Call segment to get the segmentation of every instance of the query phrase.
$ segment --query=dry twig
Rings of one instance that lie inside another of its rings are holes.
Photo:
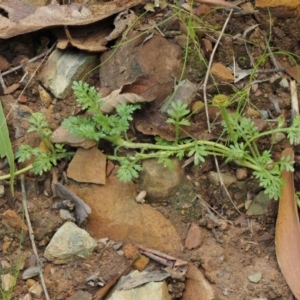
[[[27,207],[27,203],[25,187],[24,180],[24,175],[21,175],[21,182],[22,198],[22,202],[25,214],[29,235],[29,237],[31,241],[32,247],[35,257],[38,266],[40,270],[39,273],[40,278],[42,287],[43,287],[44,293],[47,300],[51,300],[50,299],[45,282],[42,270],[42,266],[39,257],[37,249],[34,240],[34,234],[31,223]]]

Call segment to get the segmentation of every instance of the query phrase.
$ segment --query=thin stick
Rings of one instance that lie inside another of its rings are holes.
[[[0,70],[0,83],[3,89],[3,91],[5,91],[7,87],[6,86],[4,82],[3,78],[2,74],[3,75]]]
[[[208,81],[209,76],[210,74],[210,70],[212,65],[213,59],[217,49],[225,30],[230,19],[232,14],[233,10],[231,9],[227,18],[223,26],[222,30],[214,47],[212,51],[207,69],[207,70],[203,84],[203,96],[205,105],[205,109],[207,120],[208,132],[211,133],[211,127],[209,119],[208,109],[207,102],[207,96],[206,89]]]
[[[226,222],[232,225],[233,223],[233,222],[228,220],[224,217],[217,211],[213,208],[199,195],[195,196],[200,200],[200,204],[205,207],[208,212],[208,213],[212,214],[212,212],[210,211],[212,211],[216,214],[222,219]]]
[[[21,182],[22,198],[22,202],[25,214],[29,235],[30,240],[31,240],[32,247],[37,263],[38,266],[40,270],[39,271],[40,278],[41,282],[44,292],[45,296],[47,300],[51,300],[50,299],[47,289],[42,271],[42,266],[39,257],[38,253],[34,240],[34,234],[31,223],[27,207],[27,203],[25,187],[24,180],[24,175],[21,175]]]

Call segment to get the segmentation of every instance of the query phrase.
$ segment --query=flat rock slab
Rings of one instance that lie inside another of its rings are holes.
[[[51,91],[54,96],[61,99],[65,97],[71,91],[71,87],[74,80],[78,80],[81,76],[87,72],[96,65],[97,55],[84,52],[80,52],[72,50],[66,50],[64,51],[57,49],[52,52],[47,61],[43,67],[40,74],[39,73],[39,78],[42,82],[44,87]]]
[[[72,184],[67,187],[84,200],[92,208],[92,213],[89,217],[87,228],[98,238],[107,237],[112,240],[116,240],[143,245],[144,246],[154,248],[171,253],[174,253],[182,249],[181,241],[180,237],[170,222],[161,214],[149,205],[145,204],[137,204],[135,201],[136,194],[136,189],[133,183],[121,183],[115,175],[111,175],[107,180],[106,185],[102,186],[96,185],[80,185]]]
[[[106,180],[106,156],[96,147],[88,149],[79,148],[71,161],[67,170],[67,176],[72,179],[76,180],[78,182],[90,183],[101,184],[105,184]]]
[[[78,227],[73,222],[67,222],[62,225],[54,235],[52,239],[46,248],[44,253],[44,257],[48,260],[56,264],[64,264],[77,259],[84,259],[89,257],[97,244],[95,240],[84,230]]]
[[[107,300],[130,300],[134,299],[147,300],[171,300],[171,296],[168,292],[168,288],[166,282],[157,280],[147,283],[135,288],[131,289],[120,290],[118,289],[127,278],[137,279],[143,274],[137,271],[135,271],[130,274],[126,276],[124,276],[120,279],[111,295],[107,297]]]

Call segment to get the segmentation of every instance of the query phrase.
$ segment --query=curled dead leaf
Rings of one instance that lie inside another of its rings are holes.
[[[106,97],[100,99],[105,102],[101,108],[102,112],[107,113],[111,113],[115,109],[118,104],[125,103],[133,103],[131,104],[137,103],[148,102],[152,101],[156,98],[157,94],[157,90],[159,86],[156,75],[148,74],[144,74],[139,76],[131,83],[127,83],[123,85],[120,89],[114,91]]]
[[[300,239],[299,218],[296,204],[293,172],[287,171],[282,171],[282,177],[285,182],[282,193],[282,197],[279,201],[279,207],[276,225],[275,243],[277,260],[282,273],[288,285],[296,298],[300,300],[300,287],[299,283],[300,273]],[[287,148],[282,152],[282,156],[289,156],[293,161],[294,155],[292,148]]]

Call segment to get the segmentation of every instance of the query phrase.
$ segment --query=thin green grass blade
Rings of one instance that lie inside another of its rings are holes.
[[[15,171],[14,164],[14,155],[9,136],[9,133],[4,113],[1,102],[0,103],[0,158],[7,157],[10,168],[10,187],[13,194],[14,192],[14,185],[13,187],[14,179],[14,175]]]

